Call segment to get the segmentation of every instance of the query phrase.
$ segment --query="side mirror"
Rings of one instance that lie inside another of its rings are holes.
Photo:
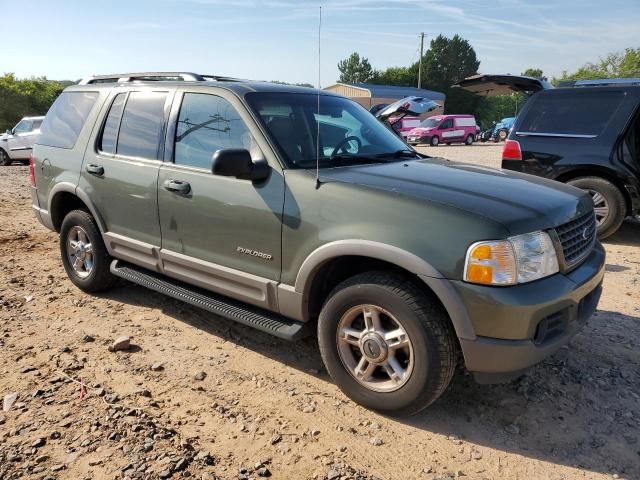
[[[217,151],[213,154],[212,161],[212,173],[215,175],[236,177],[236,178],[254,181],[264,180],[268,177],[270,169],[266,161],[262,159],[254,162],[248,150],[244,149],[222,149]]]

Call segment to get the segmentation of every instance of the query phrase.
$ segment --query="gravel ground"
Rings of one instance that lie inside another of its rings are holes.
[[[495,168],[500,168],[503,143],[476,143],[470,146],[462,145],[439,145],[438,147],[422,146],[417,148],[420,152],[433,157],[443,157],[452,160],[477,164]]]
[[[355,405],[334,386],[323,367],[313,338],[290,344],[127,283],[100,297],[81,293],[67,279],[59,259],[57,236],[37,224],[30,210],[25,166],[0,167],[0,398],[4,398],[4,412],[0,412],[0,479],[28,478],[49,479],[119,479],[152,478],[246,479],[268,477],[290,479],[571,479],[640,478],[640,303],[640,224],[628,223],[605,244],[608,254],[604,293],[598,312],[569,345],[512,384],[488,386],[477,385],[467,376],[459,377],[448,393],[428,410],[408,420],[384,417]],[[501,147],[480,145],[468,147],[437,147],[438,155],[486,164],[496,164]],[[120,336],[129,336],[129,348],[113,351],[109,349]]]

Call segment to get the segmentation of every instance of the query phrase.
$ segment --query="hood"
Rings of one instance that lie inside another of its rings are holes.
[[[436,127],[415,127],[408,132],[409,135],[415,134],[416,135],[430,132]]]
[[[485,217],[501,224],[513,235],[553,228],[589,211],[592,207],[591,198],[585,192],[561,183],[534,176],[467,164],[451,162],[443,159],[432,158],[412,161],[338,168],[326,171],[325,181],[341,181],[387,191],[392,194],[406,196],[446,205]]]

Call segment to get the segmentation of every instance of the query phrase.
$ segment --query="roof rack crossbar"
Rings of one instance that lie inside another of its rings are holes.
[[[210,75],[205,75],[189,72],[136,72],[134,73],[128,73],[104,75],[96,75],[82,79],[78,84],[83,85],[102,83],[128,83],[138,81],[186,81],[190,82],[207,81],[241,81],[238,79],[224,76]]]

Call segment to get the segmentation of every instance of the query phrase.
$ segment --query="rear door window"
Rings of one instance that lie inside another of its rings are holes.
[[[593,137],[602,133],[624,99],[624,92],[614,91],[601,91],[597,92],[587,91],[563,92],[552,92],[556,94],[541,94],[532,99],[533,103],[518,127],[517,133],[530,134],[551,134],[571,136],[584,136]]]
[[[164,124],[164,109],[167,96],[167,92],[131,92],[126,103],[120,124],[116,153],[120,155],[148,159],[157,159],[160,142]]]
[[[119,127],[125,100],[126,98],[126,93],[120,93],[114,99],[106,119],[101,138],[99,148],[100,151],[111,154],[115,153],[116,146]]]
[[[73,148],[85,122],[98,96],[98,92],[90,92],[73,91],[62,93],[50,108],[41,126],[41,134],[37,143],[49,146],[69,149]]]

